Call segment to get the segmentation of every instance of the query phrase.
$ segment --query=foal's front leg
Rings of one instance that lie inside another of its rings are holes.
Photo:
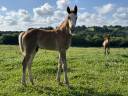
[[[104,55],[106,55],[106,48],[104,48]]]
[[[110,54],[110,48],[108,46],[107,53]]]
[[[59,83],[60,83],[60,79],[62,66],[62,60],[60,52],[59,54],[58,65],[58,69],[56,79],[58,82]]]
[[[64,73],[64,83],[68,85],[69,85],[69,83],[67,75],[67,68],[66,55],[66,50],[62,50],[64,51],[61,51],[62,65]]]

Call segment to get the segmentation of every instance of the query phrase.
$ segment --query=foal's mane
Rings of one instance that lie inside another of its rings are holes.
[[[66,26],[68,20],[67,17],[66,18],[60,25],[56,27],[56,29],[61,30]]]

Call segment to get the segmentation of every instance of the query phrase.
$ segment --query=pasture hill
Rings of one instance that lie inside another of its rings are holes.
[[[109,33],[111,37],[111,44],[110,42],[111,47],[128,47],[128,26],[118,26],[120,25],[112,26],[107,26],[105,25],[102,27],[97,26],[87,27],[83,25],[84,26],[77,26],[74,32],[75,34],[72,39],[72,46],[87,47],[98,47],[102,46],[103,38],[104,34]],[[21,31],[0,31],[0,44],[18,44],[18,36],[20,32],[23,32]],[[48,27],[46,28],[42,28],[45,29],[53,29],[52,27]]]

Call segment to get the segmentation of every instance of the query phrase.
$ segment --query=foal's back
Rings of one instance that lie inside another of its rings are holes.
[[[37,29],[30,29],[32,30],[27,30],[29,31],[25,32],[24,36],[24,40],[27,44],[25,45],[30,46],[36,46],[40,48],[43,48],[51,50],[55,50],[56,48],[56,43],[57,31],[55,30],[51,30]]]
[[[46,49],[51,50],[58,50],[62,48],[63,48],[67,49],[70,45],[70,42],[71,36],[70,36],[66,34],[62,31],[58,29],[51,30],[39,29],[30,29],[32,30],[27,30],[29,31],[25,32],[24,36],[24,40],[27,44],[25,45],[29,46],[34,47],[32,46],[37,46],[37,47]]]

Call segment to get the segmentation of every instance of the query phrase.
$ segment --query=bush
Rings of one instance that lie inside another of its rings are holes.
[[[92,47],[99,47],[97,46],[101,47],[102,45],[103,39],[104,41],[103,37],[105,33],[109,33],[110,35],[110,46],[113,47],[128,47],[128,28],[126,25],[125,27],[119,26],[105,26],[101,27],[95,26],[91,27],[81,26],[77,26],[74,31],[73,33],[77,34],[76,35],[72,37],[72,44],[70,45],[75,46]],[[2,32],[1,30],[0,35],[0,44],[18,44],[18,36],[20,32],[16,31],[14,32],[16,33],[8,31],[6,33],[10,33],[6,35],[5,36],[5,32]],[[54,28],[51,27],[47,27],[49,28],[42,28],[45,29],[50,30]]]
[[[18,44],[18,35],[16,34],[6,34],[8,35],[4,35],[0,36],[0,44],[12,44],[10,45]]]

